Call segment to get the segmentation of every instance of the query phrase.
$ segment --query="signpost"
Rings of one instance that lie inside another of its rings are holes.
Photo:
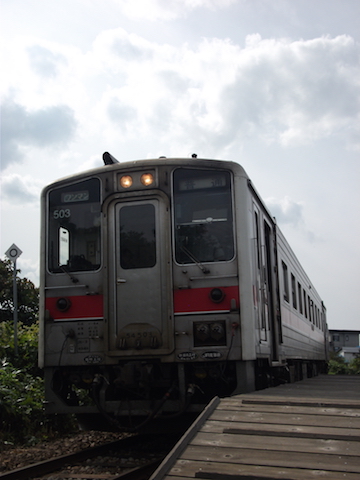
[[[18,355],[17,329],[18,313],[18,309],[16,276],[16,261],[18,257],[22,254],[22,250],[14,244],[13,243],[5,253],[6,256],[14,263],[13,278],[13,297],[14,309],[13,313],[14,323],[14,345],[15,355]]]

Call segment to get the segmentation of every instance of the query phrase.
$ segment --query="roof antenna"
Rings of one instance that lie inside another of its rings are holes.
[[[191,156],[193,157],[191,158],[197,158],[197,154],[195,153],[194,152]]]
[[[111,165],[117,163],[121,163],[118,160],[109,153],[108,152],[104,152],[103,155],[103,160],[105,165]]]

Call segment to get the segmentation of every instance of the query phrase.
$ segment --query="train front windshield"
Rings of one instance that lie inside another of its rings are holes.
[[[48,268],[50,272],[57,273],[68,271],[84,271],[95,270],[100,267],[101,256],[100,212],[100,183],[98,179],[93,178],[82,182],[54,189],[49,193],[48,202]]]
[[[230,261],[234,256],[233,215],[232,210],[231,177],[229,172],[223,171],[184,169],[177,169],[174,173],[174,208],[175,249],[176,261],[181,264],[202,262]]]

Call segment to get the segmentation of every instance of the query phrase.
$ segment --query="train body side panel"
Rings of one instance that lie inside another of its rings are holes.
[[[326,323],[322,313],[323,309],[321,299],[286,240],[281,231],[277,229],[279,257],[278,269],[281,288],[281,311],[283,327],[283,341],[282,350],[284,357],[289,360],[294,359],[300,359],[322,361],[326,360],[326,352],[327,334]]]
[[[253,269],[252,242],[252,233],[251,222],[249,216],[249,211],[251,207],[251,196],[247,186],[248,178],[244,172],[240,170],[239,172],[235,171],[235,184],[234,188],[235,200],[236,226],[237,256],[239,273],[240,299],[241,308],[240,313],[242,356],[242,361],[256,361],[256,327],[254,309],[253,284]]]

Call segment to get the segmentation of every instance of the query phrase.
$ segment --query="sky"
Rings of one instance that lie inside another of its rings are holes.
[[[0,0],[1,70],[1,259],[14,242],[23,252],[16,263],[22,275],[39,285],[40,194],[43,187],[59,178],[102,165],[102,153],[107,150],[120,161],[160,157],[187,157],[196,152],[198,157],[231,160],[241,164],[271,211],[325,304],[330,329],[360,329],[359,299],[360,193],[360,2],[356,0],[30,0]]]

